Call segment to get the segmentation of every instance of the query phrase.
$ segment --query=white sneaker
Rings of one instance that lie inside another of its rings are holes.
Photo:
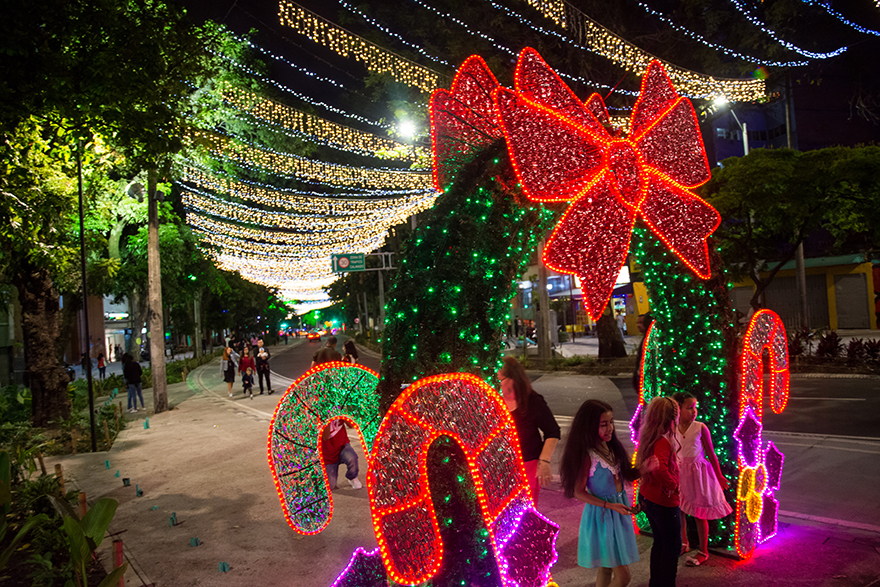
[[[349,482],[351,485],[353,489],[358,490],[362,488],[363,486],[361,482],[360,482],[358,478],[353,478],[355,479],[350,479]]]
[[[234,396],[233,395],[232,393],[229,393],[229,396],[230,398]]]

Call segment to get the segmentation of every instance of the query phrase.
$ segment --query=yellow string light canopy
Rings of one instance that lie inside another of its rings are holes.
[[[530,5],[537,9],[545,16],[570,31],[577,30],[579,42],[584,43],[587,48],[609,59],[628,71],[642,78],[652,60],[656,60],[662,63],[669,77],[679,93],[690,97],[707,99],[723,96],[732,101],[756,101],[766,97],[766,82],[760,79],[744,79],[718,78],[684,69],[643,51],[592,20],[584,13],[563,0],[524,0]],[[571,14],[578,16],[578,22],[567,22],[565,14],[566,4]]]
[[[194,231],[202,232],[207,240],[218,246],[234,249],[252,255],[272,256],[281,259],[289,259],[295,257],[319,258],[330,255],[334,253],[344,253],[346,247],[364,248],[367,244],[375,248],[383,243],[388,229],[381,226],[363,226],[358,229],[332,233],[318,232],[284,232],[249,228],[239,224],[197,214],[187,213],[187,221]]]
[[[313,139],[315,141],[335,147],[359,152],[364,155],[415,162],[429,158],[429,152],[423,147],[413,146],[332,122],[317,116],[300,111],[276,101],[264,98],[254,93],[226,84],[221,89],[221,95],[228,105],[259,119]]]
[[[287,26],[344,57],[352,57],[361,62],[371,71],[390,74],[395,80],[428,93],[440,85],[441,74],[395,54],[353,34],[288,0],[282,0],[279,4],[279,16],[281,24]]]
[[[277,228],[294,231],[313,231],[334,232],[356,230],[363,226],[388,226],[402,222],[411,215],[430,207],[435,198],[435,194],[425,194],[422,200],[397,202],[391,200],[366,208],[358,206],[356,210],[348,211],[344,201],[340,201],[336,210],[325,215],[290,213],[256,209],[250,206],[227,201],[223,198],[182,185],[181,188],[183,205],[189,210],[235,221],[273,229]]]
[[[197,187],[219,194],[223,194],[261,205],[313,215],[338,215],[342,216],[373,213],[378,210],[397,209],[410,214],[430,208],[439,193],[433,189],[425,190],[376,190],[356,191],[340,194],[290,192],[220,176],[212,172],[198,168],[190,164],[185,164],[182,169],[181,181],[190,183]]]
[[[187,144],[201,146],[214,157],[222,158],[251,167],[257,167],[275,174],[328,185],[386,189],[417,189],[430,190],[432,182],[431,175],[426,172],[360,167],[356,167],[314,160],[287,153],[280,153],[244,143],[211,131],[191,128],[182,138]]]

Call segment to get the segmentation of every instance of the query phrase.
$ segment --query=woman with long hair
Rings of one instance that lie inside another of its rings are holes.
[[[359,356],[356,346],[353,340],[349,338],[344,344],[344,352],[343,361],[347,363],[353,364],[357,364]]]
[[[682,545],[678,456],[679,445],[674,436],[679,418],[679,404],[670,397],[656,397],[649,404],[640,428],[638,458],[639,464],[655,456],[659,466],[645,477],[639,487],[639,502],[649,521],[654,538],[650,559],[650,578],[649,587],[674,587],[676,579],[678,562]]]
[[[235,374],[239,360],[239,355],[228,345],[224,350],[221,362],[221,374],[227,384],[229,397],[232,397],[232,389],[235,379]]]
[[[550,462],[560,437],[560,428],[543,397],[534,391],[525,370],[516,358],[507,357],[497,375],[499,380],[504,401],[514,420],[517,430],[525,470],[533,501],[537,504],[539,493],[539,487],[549,485],[552,480]]]

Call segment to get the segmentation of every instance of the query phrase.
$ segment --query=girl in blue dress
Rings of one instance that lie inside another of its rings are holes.
[[[631,482],[657,467],[656,457],[648,458],[638,470],[632,466],[630,457],[614,433],[612,406],[600,400],[587,400],[579,409],[573,421],[561,462],[561,480],[565,495],[585,502],[579,530],[578,565],[587,568],[598,568],[597,587],[624,587],[632,580],[627,565],[638,561],[639,557],[632,520],[632,499]]]

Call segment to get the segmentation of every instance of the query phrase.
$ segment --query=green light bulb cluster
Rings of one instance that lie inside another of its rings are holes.
[[[698,399],[699,419],[708,426],[723,473],[735,488],[738,473],[733,433],[735,428],[738,402],[735,374],[736,335],[733,327],[728,288],[717,262],[717,253],[710,252],[713,277],[705,281],[698,279],[649,230],[639,227],[634,230],[631,249],[643,272],[644,281],[650,297],[652,313],[654,317],[657,355],[654,363],[645,367],[645,402],[659,395],[670,395],[679,391],[689,392]],[[731,545],[734,524],[732,515],[718,522],[717,529],[710,534],[710,545],[715,546]],[[727,496],[731,505],[735,506],[735,495],[729,490]]]
[[[470,372],[491,383],[502,363],[502,344],[511,301],[515,293],[515,281],[522,272],[541,235],[552,226],[557,214],[532,203],[507,187],[513,185],[513,173],[507,158],[498,156],[506,147],[500,140],[459,171],[454,181],[437,200],[407,244],[401,268],[389,293],[386,327],[383,336],[383,359],[379,389],[383,410],[399,395],[401,384],[439,373]]]
[[[402,266],[389,292],[382,346],[383,358],[379,388],[380,410],[384,412],[399,395],[402,385],[434,374],[464,372],[475,374],[491,384],[502,363],[502,344],[517,278],[522,274],[539,239],[555,222],[557,214],[526,200],[515,185],[504,142],[499,140],[461,168],[451,184],[426,214],[404,249]],[[485,526],[473,482],[462,450],[446,436],[434,442],[428,454],[428,477],[444,547],[442,567],[429,583],[432,587],[456,587],[460,585],[501,584],[489,533]]]

